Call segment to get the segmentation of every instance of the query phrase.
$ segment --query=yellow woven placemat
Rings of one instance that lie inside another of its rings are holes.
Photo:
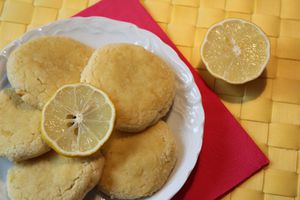
[[[225,105],[240,122],[259,146],[268,156],[271,161],[270,166],[256,174],[223,199],[230,200],[300,200],[299,189],[300,157],[299,153],[300,145],[300,0],[143,0],[142,2],[155,19],[168,34],[186,57],[199,71],[200,75],[204,78],[206,82],[220,97]],[[271,59],[266,71],[258,80],[242,85],[231,85],[212,77],[206,70],[201,61],[199,48],[209,26],[216,22],[229,17],[241,18],[252,21],[261,27],[268,34],[271,44]],[[33,27],[39,26],[57,19],[69,17],[99,0],[0,0],[0,48]]]

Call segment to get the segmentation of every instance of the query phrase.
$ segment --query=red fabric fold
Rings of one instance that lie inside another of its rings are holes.
[[[102,1],[84,10],[76,15],[85,17],[94,16],[102,16],[117,20],[128,22],[135,24],[139,27],[148,30],[152,32],[162,39],[165,43],[172,47],[189,68],[201,93],[205,115],[204,136],[202,149],[197,163],[189,178],[185,184],[173,199],[179,200],[183,199],[190,200],[198,199],[205,200],[215,199],[223,195],[237,185],[269,163],[269,161],[236,120],[224,106],[217,96],[207,87],[196,71],[186,59],[179,51],[174,44],[162,30],[144,8],[138,0],[102,0]]]

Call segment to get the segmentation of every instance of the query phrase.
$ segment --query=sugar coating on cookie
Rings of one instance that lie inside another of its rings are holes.
[[[163,186],[167,180],[176,162],[176,145],[173,133],[171,131],[166,123],[160,120],[158,123],[142,132],[134,134],[126,133],[122,133],[115,131],[109,141],[103,146],[103,154],[106,160],[102,176],[98,185],[99,189],[106,194],[114,198],[127,199],[133,199],[152,195],[155,192]]]
[[[49,152],[43,156],[17,164],[8,170],[7,181],[8,194],[11,199],[23,199],[64,200],[82,200],[88,191],[89,192],[97,183],[101,175],[104,163],[104,159],[102,155],[96,155],[86,158],[70,158],[61,156],[53,152]]]
[[[9,160],[16,161],[24,160],[38,156],[50,150],[50,149],[42,139],[40,131],[41,111],[40,111],[24,102],[15,92],[13,89],[5,89],[0,92],[0,156],[8,158]]]
[[[139,46],[128,44],[109,44],[95,51],[81,75],[81,81],[89,83],[105,91],[111,98],[116,108],[117,117],[116,120],[116,129],[128,132],[138,132],[155,123],[168,112],[173,100],[175,93],[175,77],[169,65],[159,57]]]
[[[80,82],[80,73],[87,63],[93,51],[93,49],[73,39],[59,36],[46,36],[31,40],[21,45],[11,53],[8,59],[7,66],[7,73],[9,81],[13,88],[15,88],[18,93],[22,95],[22,99],[26,102],[41,109],[43,106],[59,87],[66,84],[75,83]]]

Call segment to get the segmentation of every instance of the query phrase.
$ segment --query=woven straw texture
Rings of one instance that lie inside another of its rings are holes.
[[[206,82],[219,96],[230,111],[240,122],[254,140],[270,159],[271,163],[268,167],[250,178],[222,199],[231,200],[300,200],[299,182],[300,164],[300,156],[299,152],[300,146],[300,0],[143,0],[143,4],[159,24],[172,39],[181,51],[199,72]],[[208,28],[213,24],[225,18],[231,17],[249,20],[260,26],[269,37],[271,44],[271,58],[266,70],[261,77],[249,83],[241,85],[231,85],[212,77],[207,71],[201,61],[200,50],[201,43]],[[93,4],[99,0],[0,0],[0,48],[32,28],[55,20],[68,17]]]

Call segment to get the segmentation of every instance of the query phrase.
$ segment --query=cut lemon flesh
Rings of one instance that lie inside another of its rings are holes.
[[[68,156],[85,156],[90,155],[98,150],[109,137],[113,129],[115,118],[115,110],[114,106],[107,95],[100,90],[92,86],[85,84],[73,84],[69,85],[66,85],[60,88],[46,104],[42,111],[42,120],[41,124],[42,136],[48,145],[54,149],[57,153]]]
[[[227,19],[220,22],[210,28],[206,34],[204,41],[201,48],[201,53],[202,59],[208,70],[211,74],[230,83],[237,84],[246,82],[257,78],[263,71],[269,59],[270,51],[270,45],[267,37],[262,30],[252,23],[238,19]]]

